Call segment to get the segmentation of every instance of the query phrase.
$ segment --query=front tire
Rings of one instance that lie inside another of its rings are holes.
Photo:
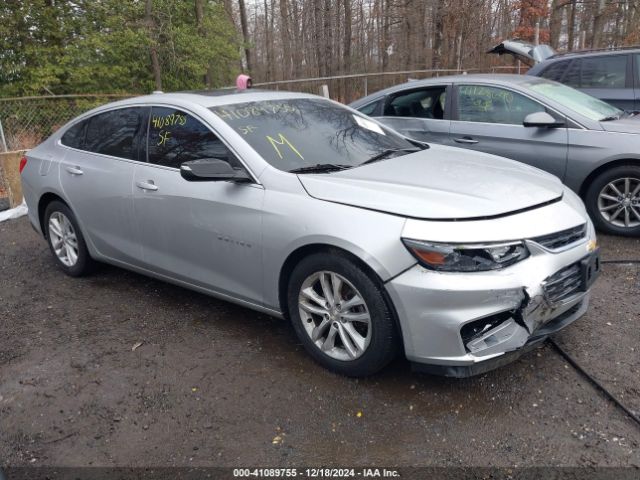
[[[640,167],[629,165],[612,168],[602,173],[594,180],[586,191],[585,202],[589,213],[596,227],[602,232],[616,235],[629,236],[640,236]]]
[[[348,376],[357,377],[372,375],[386,366],[397,355],[399,339],[392,312],[381,286],[348,257],[339,253],[318,253],[303,259],[294,269],[289,280],[287,302],[289,315],[297,335],[306,350],[316,361],[329,370]]]
[[[66,274],[73,277],[81,276],[90,272],[94,265],[87,249],[85,241],[74,214],[67,205],[59,201],[53,201],[46,207],[44,218],[47,241],[57,263]]]

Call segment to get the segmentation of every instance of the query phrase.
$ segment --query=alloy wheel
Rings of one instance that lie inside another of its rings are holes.
[[[51,245],[58,259],[67,267],[72,267],[77,263],[79,255],[78,240],[73,226],[70,221],[63,213],[56,211],[50,217],[48,227]]]
[[[300,317],[306,332],[318,349],[330,357],[338,360],[349,361],[357,359],[364,354],[370,344],[372,331],[370,314],[367,306],[360,292],[344,277],[336,273],[328,271],[321,271],[313,274],[306,278],[302,285],[299,293],[298,302]]]
[[[623,177],[614,180],[605,185],[600,192],[598,196],[598,208],[601,215],[606,221],[618,227],[629,228],[634,228],[640,226],[640,178]]]

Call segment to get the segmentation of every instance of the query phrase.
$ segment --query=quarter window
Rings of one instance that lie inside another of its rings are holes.
[[[458,87],[458,119],[462,121],[491,123],[512,124],[522,125],[525,117],[530,113],[546,111],[543,106],[525,96],[512,91],[500,88],[480,85],[463,85]]]
[[[360,108],[358,108],[358,111],[365,115],[371,116],[376,110],[378,106],[379,102],[380,101],[376,101],[371,103],[370,103]]]
[[[87,125],[88,121],[86,120],[77,123],[69,128],[63,135],[61,139],[61,143],[66,146],[79,149],[82,149],[84,145],[84,139]]]
[[[224,144],[209,128],[189,114],[177,109],[162,107],[153,107],[149,125],[148,148],[149,162],[158,165],[179,168],[183,162],[208,158],[214,158],[228,161],[233,168],[241,168],[241,164]]]
[[[87,128],[84,149],[96,153],[134,160],[138,160],[138,138],[143,126],[144,108],[122,108],[95,115],[89,121]]]
[[[396,95],[385,108],[384,115],[387,116],[412,117],[417,118],[444,119],[444,112],[446,97],[446,86],[439,86],[437,87],[422,89]]]

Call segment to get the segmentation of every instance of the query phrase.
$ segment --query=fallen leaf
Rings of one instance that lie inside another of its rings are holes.
[[[132,351],[134,351],[138,348],[143,345],[143,342],[136,342],[132,347]]]

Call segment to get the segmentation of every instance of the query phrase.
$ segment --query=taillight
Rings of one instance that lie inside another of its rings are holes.
[[[19,166],[19,172],[22,173],[22,172],[25,167],[27,163],[27,157],[25,156],[23,156],[20,161]]]

